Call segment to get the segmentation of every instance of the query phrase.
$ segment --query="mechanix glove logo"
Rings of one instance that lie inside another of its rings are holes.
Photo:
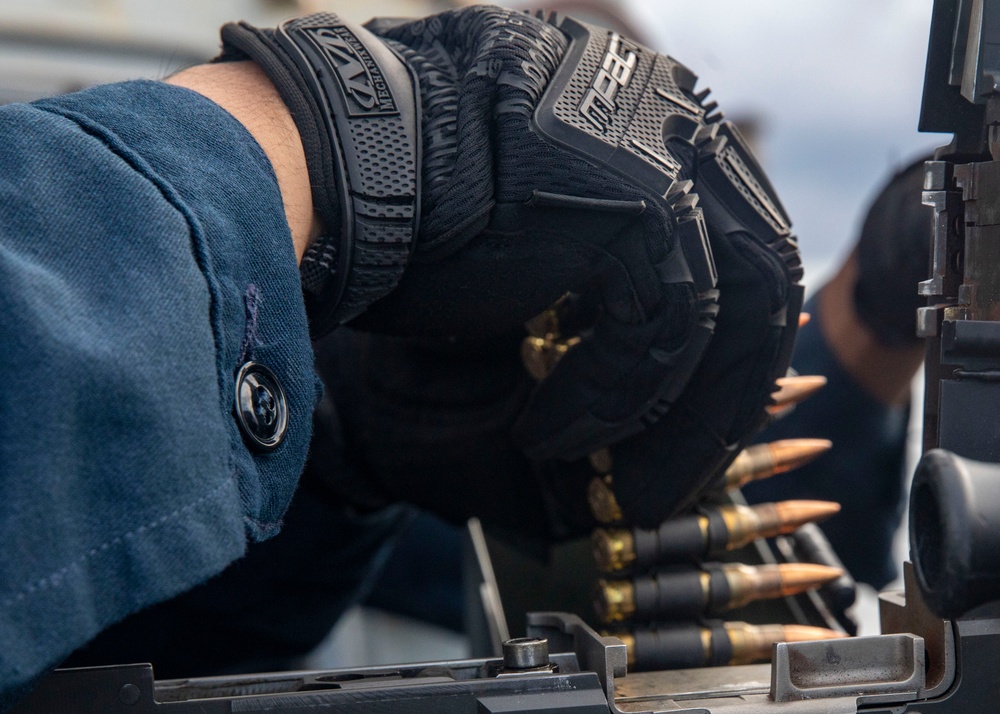
[[[638,60],[637,47],[622,38],[616,33],[612,33],[601,65],[579,107],[580,113],[600,131],[606,134],[610,121],[610,117],[617,109],[616,98],[619,92],[628,86],[632,79]]]
[[[350,29],[342,26],[304,28],[301,33],[306,36],[324,53],[335,70],[335,75],[344,93],[348,110],[352,117],[397,114],[398,110],[388,84],[379,66],[370,53]]]

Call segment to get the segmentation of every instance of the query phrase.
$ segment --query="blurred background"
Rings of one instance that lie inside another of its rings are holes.
[[[689,65],[701,78],[699,87],[711,87],[724,112],[745,130],[795,224],[804,255],[807,285],[818,287],[849,251],[873,192],[892,172],[931,148],[946,143],[946,136],[921,134],[916,131],[932,0],[841,0],[819,3],[796,0],[575,0],[561,0],[544,6],[616,27]],[[240,18],[265,27],[304,13],[330,9],[359,22],[373,16],[418,16],[463,3],[440,0],[201,0],[0,0],[0,103],[28,101],[97,84],[136,78],[157,78],[212,57],[217,51],[217,26]],[[459,634],[358,608],[340,626],[313,665],[328,666],[464,656],[466,643]],[[532,9],[542,3],[507,3]]]
[[[670,54],[695,70],[726,113],[751,132],[761,159],[795,223],[805,257],[808,283],[815,284],[836,264],[850,242],[869,195],[883,177],[944,139],[916,132],[931,0],[845,0],[803,3],[796,0],[562,0],[552,3],[507,3],[532,8],[542,5],[620,27],[656,49]],[[210,3],[191,0],[0,0],[0,102],[23,101],[99,83],[139,77],[160,77],[215,54],[219,24],[241,18],[265,26],[297,14],[328,9],[360,22],[372,16],[418,16],[461,3],[439,0],[214,0]]]

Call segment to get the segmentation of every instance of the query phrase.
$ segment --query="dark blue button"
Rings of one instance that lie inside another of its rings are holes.
[[[250,445],[261,450],[270,450],[276,448],[284,438],[288,424],[288,408],[285,393],[274,373],[264,365],[254,362],[247,362],[240,369],[236,376],[235,409],[240,427]]]

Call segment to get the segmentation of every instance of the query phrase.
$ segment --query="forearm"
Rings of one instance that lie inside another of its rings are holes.
[[[319,234],[321,227],[318,215],[314,210],[303,146],[297,129],[288,109],[271,82],[260,68],[252,62],[232,62],[194,66],[170,77],[165,82],[195,91],[222,107],[246,128],[258,143],[268,158],[275,173],[281,193],[285,214],[292,237],[296,258],[300,263],[306,249]]]
[[[0,108],[0,262],[0,371],[7,376],[0,410],[9,426],[0,437],[1,536],[20,545],[0,557],[0,691],[15,686],[55,663],[112,621],[206,579],[242,553],[247,538],[259,539],[275,533],[305,458],[316,391],[298,274],[280,194],[269,160],[242,126],[206,99],[180,88],[143,82],[108,86],[36,104]],[[289,429],[279,448],[264,455],[247,446],[234,418],[235,374],[249,360],[266,364],[283,384],[289,407]]]

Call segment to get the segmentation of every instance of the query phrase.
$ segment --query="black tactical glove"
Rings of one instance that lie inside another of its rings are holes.
[[[898,171],[883,188],[872,204],[864,222],[857,246],[858,276],[854,291],[854,308],[860,318],[882,344],[891,347],[917,346],[923,341],[916,336],[916,312],[927,300],[918,294],[917,283],[929,277],[933,208],[921,204],[925,162],[933,157],[927,156]]]
[[[741,152],[742,142],[704,147],[695,180],[695,188],[702,200],[718,272],[719,306],[715,336],[683,394],[664,416],[642,433],[613,447],[615,492],[624,513],[641,526],[653,527],[666,516],[692,505],[706,487],[716,482],[721,473],[768,420],[766,409],[777,378],[785,375],[790,363],[802,300],[802,287],[790,282],[802,277],[794,242],[788,235],[790,225],[765,178],[749,154]],[[740,161],[756,170],[745,184],[733,183],[726,173]],[[756,186],[751,197],[734,193],[739,186]],[[729,139],[735,138],[735,127],[724,126],[719,133]]]
[[[338,502],[366,512],[396,501],[409,502],[459,525],[476,516],[496,535],[517,543],[557,540],[589,533],[596,523],[587,502],[587,485],[593,473],[558,460],[532,461],[512,440],[511,429],[536,384],[522,366],[520,352],[523,330],[476,343],[457,343],[374,334],[343,328],[316,343],[317,365],[332,409],[317,412],[307,476]],[[340,468],[345,454],[356,469]]]
[[[696,406],[727,413],[707,426],[714,463],[761,410],[794,333],[799,259],[784,214],[738,136],[693,94],[695,76],[680,64],[611,33],[557,17],[547,21],[492,7],[472,7],[409,23],[374,22],[369,26],[380,38],[326,14],[291,21],[272,33],[237,24],[223,27],[224,59],[252,58],[266,71],[290,107],[303,138],[317,207],[330,231],[303,260],[303,285],[315,333],[352,318],[360,328],[412,335],[481,338],[506,333],[571,289],[597,297],[601,308],[593,330],[537,392],[517,434],[533,457],[572,458],[633,435],[671,409],[711,339],[719,296],[705,224],[688,180],[697,177],[717,223],[712,247],[724,255],[722,284],[731,286],[729,328],[718,339],[697,391],[713,399],[728,387],[748,390],[732,404],[714,402]],[[707,385],[733,361],[741,370],[721,388]],[[661,503],[634,503],[647,519],[664,513]],[[685,490],[702,476],[677,475]],[[665,433],[683,435],[692,429],[672,425]],[[653,465],[642,455],[636,470]]]
[[[767,251],[759,237],[771,231],[761,215],[754,222],[731,195],[720,201],[715,150],[708,150],[699,166],[694,188],[703,196],[718,276],[720,299],[715,335],[691,379],[677,401],[657,421],[649,420],[647,428],[611,446],[611,473],[615,496],[627,521],[650,528],[694,503],[707,487],[716,484],[724,469],[768,420],[766,409],[777,378],[784,375],[788,367],[802,298],[801,287],[784,281],[787,265],[779,254]],[[575,481],[581,491],[593,473],[583,460],[560,467],[557,482]],[[544,393],[551,379],[572,374],[577,347],[572,347],[550,378],[541,384],[536,395]],[[518,428],[538,415],[529,407]]]

